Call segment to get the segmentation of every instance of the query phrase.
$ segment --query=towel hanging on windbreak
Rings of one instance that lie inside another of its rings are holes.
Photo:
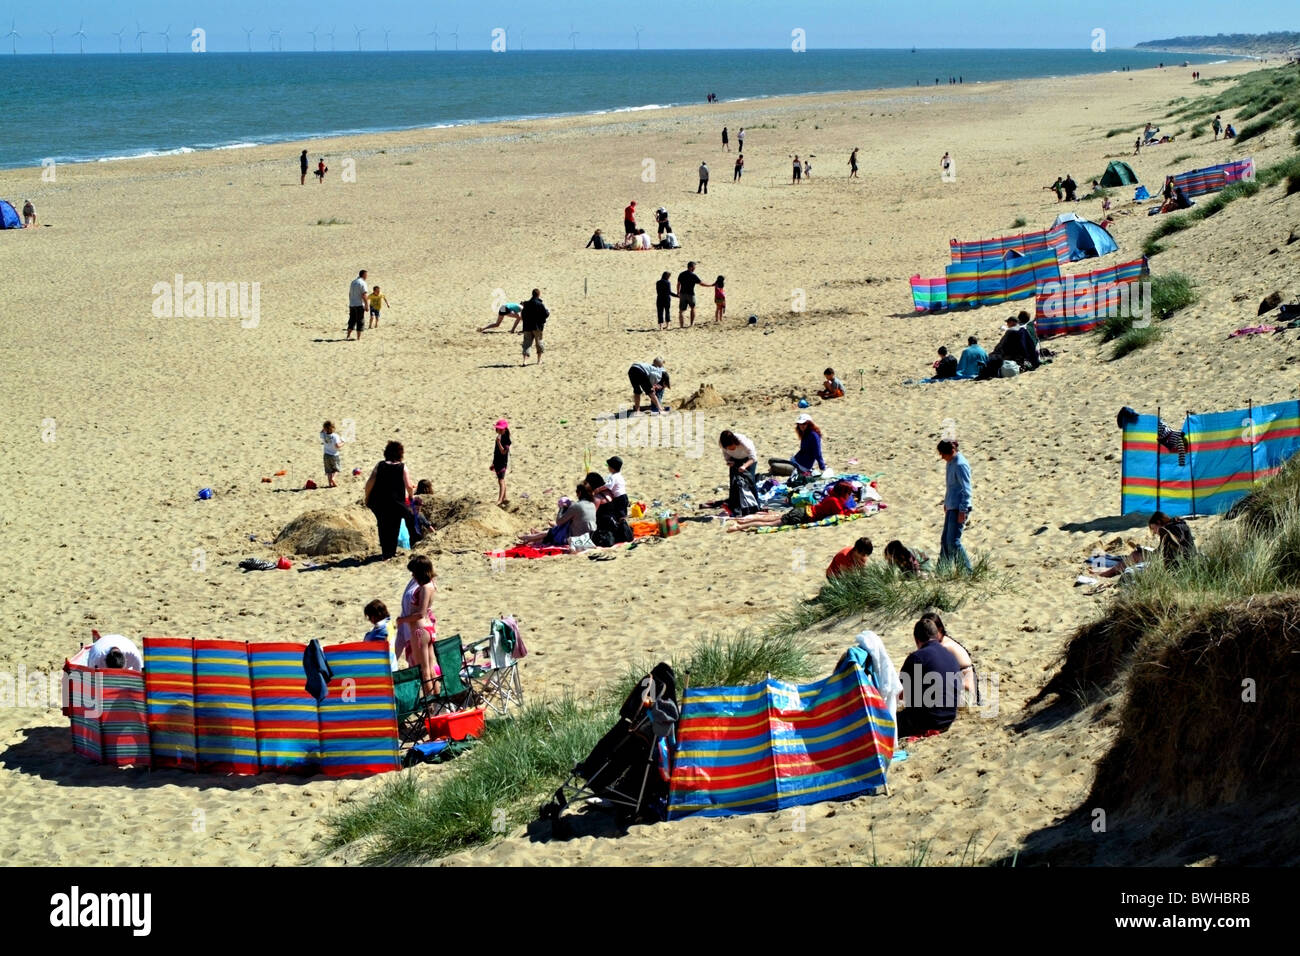
[[[334,675],[319,640],[313,638],[304,650],[303,665],[306,678],[305,690],[320,704],[328,697],[328,683]]]

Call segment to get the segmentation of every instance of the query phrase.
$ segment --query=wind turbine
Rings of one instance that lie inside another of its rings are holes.
[[[435,47],[435,51],[438,51],[438,46],[439,34],[437,30],[437,25],[435,21],[433,32],[426,34],[434,38]]]
[[[389,37],[392,31],[391,28],[383,28],[385,47],[385,51],[388,52],[390,48],[389,45]]]
[[[317,34],[319,27],[307,32],[312,36],[313,44],[312,51],[317,53]]]
[[[51,54],[55,53],[55,46],[54,37],[58,30],[46,30],[45,32],[49,35],[51,44]]]
[[[458,32],[453,31],[451,35],[454,41],[454,49],[458,52]],[[457,31],[458,31],[458,23],[457,25]]]
[[[361,35],[365,30],[367,28],[358,28],[354,23],[354,30],[356,35],[357,47],[358,51],[362,51],[361,40]]]
[[[139,21],[137,21],[137,30],[136,37],[139,54],[143,52],[142,38],[147,33],[141,29],[140,26]]]
[[[569,35],[572,45],[572,49],[576,51],[576,37],[580,34],[575,30],[573,29],[573,25],[571,21],[571,31]]]
[[[641,49],[640,42],[640,35],[644,28],[645,27],[633,27],[635,33],[636,43],[636,49],[639,50]]]
[[[331,26],[331,29],[327,35],[330,41],[330,51],[333,52],[335,51],[335,28]]]
[[[242,28],[246,34],[247,51],[251,53],[251,35],[254,29],[255,28]]]
[[[17,33],[15,28],[16,22],[11,19],[11,29],[6,37],[11,39],[11,53],[16,55],[16,39],[21,38],[21,34]]]
[[[79,39],[79,54],[84,54],[84,40],[87,35],[83,32],[84,20],[79,23],[78,31],[72,35]]]
[[[282,45],[281,32],[280,28],[274,28],[269,30],[268,36],[269,46],[272,51],[282,51]]]
[[[122,37],[125,32],[126,28],[122,28],[122,29],[113,34],[117,38],[118,44],[118,53],[121,54],[122,52]]]
[[[162,30],[159,34],[164,40],[165,48],[165,53],[169,53],[169,37],[170,23],[163,32]]]

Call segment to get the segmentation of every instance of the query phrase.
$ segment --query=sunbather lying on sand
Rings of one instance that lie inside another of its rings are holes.
[[[815,506],[799,506],[784,512],[769,511],[732,519],[726,528],[728,532],[751,530],[755,528],[796,525],[817,521],[831,516],[855,513],[861,509],[853,500],[853,486],[847,482],[837,482],[826,497]]]

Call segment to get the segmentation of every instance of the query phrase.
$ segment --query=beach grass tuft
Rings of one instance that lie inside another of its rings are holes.
[[[1027,226],[1027,220],[1023,217],[1018,217],[1011,223],[1011,228],[1021,228]]]
[[[1117,360],[1157,342],[1163,336],[1163,329],[1153,325],[1131,327],[1115,338],[1111,354],[1111,360]]]
[[[351,223],[346,220],[335,218],[328,219],[318,219],[314,225],[321,226],[350,225]]]
[[[1153,278],[1151,282],[1151,311],[1154,318],[1162,320],[1166,319],[1179,310],[1196,302],[1198,297],[1191,279],[1181,272],[1171,272]]]

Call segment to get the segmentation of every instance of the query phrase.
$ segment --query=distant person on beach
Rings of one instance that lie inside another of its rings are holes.
[[[540,297],[540,289],[533,289],[531,298],[521,306],[521,312],[523,328],[522,365],[526,365],[531,346],[535,343],[537,355],[537,364],[540,364],[544,350],[543,337],[544,326],[550,314]]]
[[[630,235],[634,235],[637,227],[635,221],[636,205],[636,201],[631,201],[625,209],[624,218],[624,224],[625,234]]]
[[[941,169],[946,176],[951,167],[952,163],[949,153],[946,150],[941,160]]]
[[[941,645],[957,659],[962,676],[963,706],[975,705],[978,701],[977,679],[973,661],[969,652],[962,644],[949,635],[940,615],[935,611],[927,611],[919,619],[933,622],[939,632]]]
[[[1133,155],[1139,155],[1142,143],[1140,135],[1135,141],[1135,147]]]
[[[971,565],[961,541],[962,533],[972,508],[972,490],[970,465],[959,451],[956,441],[942,440],[937,444],[938,456],[946,463],[946,490],[943,504],[945,517],[941,543],[940,562],[959,562],[969,574]]]
[[[669,219],[669,214],[665,207],[660,206],[656,211],[655,217],[658,229],[656,230],[661,240],[665,233],[671,233],[672,229]]]
[[[688,262],[686,269],[677,276],[676,292],[679,299],[679,327],[685,327],[684,320],[684,315],[688,308],[690,312],[690,326],[694,325],[696,303],[695,290],[697,286],[708,286],[698,276],[695,272],[695,262]]]
[[[899,700],[896,721],[896,736],[899,740],[947,730],[955,720],[962,682],[962,672],[957,658],[941,644],[938,628],[932,620],[921,619],[914,626],[915,651],[906,658],[900,671],[903,690]]]
[[[1212,127],[1214,138],[1217,142],[1223,127],[1222,128],[1221,114],[1216,114],[1212,123]]]
[[[855,147],[852,151],[849,158],[848,163],[851,169],[849,176],[849,178],[858,178],[858,164],[857,160],[858,148]]]
[[[604,238],[600,229],[596,229],[584,248],[594,248],[598,250],[610,249],[610,246]]]
[[[742,126],[738,131],[737,137],[738,153],[743,153],[744,147],[745,131]]]
[[[407,564],[412,577],[404,590],[401,601],[401,615],[396,619],[397,631],[395,652],[399,655],[404,654],[408,663],[419,667],[423,695],[432,693],[437,679],[442,674],[436,662],[434,647],[436,639],[436,621],[431,604],[436,591],[436,576],[431,559],[426,555],[415,555]]]
[[[326,167],[323,158],[319,158],[317,167],[314,173],[318,179],[318,184],[322,183],[328,170],[327,165]]]
[[[1068,172],[1065,178],[1062,182],[1062,188],[1064,191],[1064,197],[1066,202],[1074,202],[1078,201],[1076,196],[1077,184]]]
[[[323,448],[323,460],[324,472],[328,487],[337,487],[336,475],[341,471],[341,446],[346,441],[337,433],[333,422],[326,420],[323,425],[320,437]]]
[[[807,180],[811,180],[812,169],[810,159],[805,159],[803,166],[803,177]]]
[[[87,649],[86,666],[93,670],[110,669],[125,669],[135,671],[143,671],[143,657],[135,643],[120,635],[104,635],[97,638]]]
[[[1062,199],[1063,192],[1062,187],[1063,180],[1062,177],[1058,176],[1053,184],[1042,188],[1049,190],[1054,191],[1058,204]]]
[[[36,213],[33,205],[29,199],[24,201],[22,209],[24,228],[32,227],[36,226],[37,222]]]
[[[365,315],[370,290],[366,280],[367,272],[363,268],[349,285],[349,317],[345,340],[351,340],[353,331],[356,331],[356,339],[358,342],[365,327]]]
[[[798,155],[795,155],[793,159],[792,178],[792,184],[796,184],[800,183],[802,176],[802,164]]]
[[[309,164],[308,153],[307,149],[303,149],[300,155],[300,185],[305,185],[305,178],[308,172]]]
[[[363,614],[372,627],[362,636],[362,641],[382,641],[387,645],[390,659],[390,670],[395,672],[400,669],[394,650],[395,630],[395,625],[391,620],[389,612],[384,602],[374,598],[363,607]]]
[[[836,376],[833,368],[827,368],[824,372],[824,380],[822,389],[818,393],[819,396],[825,399],[843,398],[845,394],[845,390],[843,384]]]
[[[733,179],[733,183],[738,181],[742,178],[744,162],[743,154],[738,154],[734,166]]]
[[[852,502],[853,486],[849,481],[836,482],[825,497],[815,505],[795,506],[784,512],[764,511],[746,516],[741,516],[727,522],[726,531],[737,532],[766,527],[786,527],[812,523],[837,516],[856,513],[859,506]]]
[[[664,271],[656,284],[656,309],[658,329],[662,331],[669,328],[671,320],[671,299],[678,296],[672,290],[670,279],[670,272]]]
[[[958,360],[950,354],[945,346],[939,346],[938,351],[938,359],[933,365],[934,373],[932,378],[939,379],[955,378],[957,374]]]
[[[721,135],[722,143],[724,150],[729,152],[729,138],[727,126],[724,126]]]
[[[757,476],[757,456],[756,449],[752,441],[748,437],[730,430],[725,430],[720,434],[719,443],[723,453],[724,461],[731,470],[737,470],[745,472],[752,478]]]
[[[499,327],[507,316],[512,316],[515,320],[510,330],[513,334],[522,318],[522,306],[516,303],[506,302],[499,306],[496,321],[477,330],[481,333]]]
[[[490,468],[497,478],[498,482],[498,506],[504,506],[507,502],[506,477],[511,447],[511,439],[508,420],[500,419],[494,424],[495,433],[493,455]]]
[[[365,503],[375,516],[382,557],[388,560],[396,555],[400,526],[410,513],[406,503],[408,496],[416,490],[404,461],[404,445],[397,441],[389,441],[384,448],[384,459],[375,465],[365,483],[364,494]]]
[[[709,174],[709,169],[706,162],[702,162],[699,167],[699,185],[697,189],[697,194],[702,193],[707,194],[708,190]]]
[[[633,404],[632,413],[639,413],[641,398],[644,394],[649,400],[652,414],[659,414],[662,410],[661,397],[663,392],[669,385],[669,377],[662,358],[657,357],[650,363],[639,362],[632,365],[628,371],[628,377],[633,389]]]
[[[1167,567],[1175,567],[1195,554],[1195,545],[1191,530],[1186,521],[1181,518],[1172,518],[1160,510],[1152,513],[1148,523],[1148,531],[1159,540],[1158,554]],[[1097,577],[1114,577],[1122,574],[1127,570],[1137,571],[1145,567],[1149,552],[1139,547],[1134,549],[1131,554],[1106,570],[1099,573]]]
[[[769,464],[789,464],[798,472],[805,475],[812,473],[814,469],[821,471],[825,469],[822,445],[822,431],[807,413],[803,413],[798,416],[794,427],[800,442],[799,450],[789,459],[774,459]]]
[[[387,308],[390,304],[387,299],[381,292],[379,286],[375,285],[370,293],[368,297],[369,314],[370,318],[369,323],[369,328],[373,329],[378,327],[382,308]]]
[[[978,343],[978,338],[972,334],[968,339],[968,346],[962,352],[957,364],[957,378],[978,378],[981,372],[989,360],[988,354]]]
[[[1234,125],[1228,122],[1224,134],[1224,139],[1234,139],[1237,135]]]
[[[845,572],[864,567],[868,558],[873,552],[873,546],[871,540],[866,537],[859,537],[854,544],[839,551],[832,559],[826,570],[825,574],[828,579],[834,578]]]
[[[714,291],[715,313],[715,324],[723,321],[726,309],[725,276],[719,275],[713,284]]]

